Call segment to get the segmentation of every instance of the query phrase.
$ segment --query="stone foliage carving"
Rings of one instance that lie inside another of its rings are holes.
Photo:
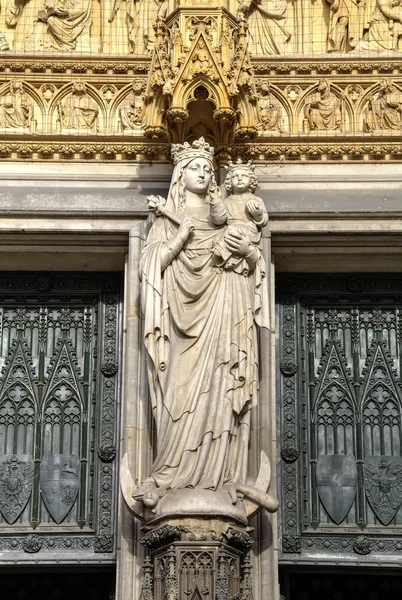
[[[112,377],[116,375],[119,369],[119,364],[111,360],[106,360],[102,365],[101,370],[102,374],[106,377]]]
[[[137,503],[152,510],[148,516],[168,514],[211,514],[228,515],[245,523],[246,515],[243,503],[238,500],[239,493],[271,511],[277,510],[277,502],[266,493],[268,481],[264,481],[261,489],[247,483],[247,452],[251,409],[258,401],[258,360],[257,327],[269,327],[265,265],[259,246],[260,232],[268,217],[262,202],[253,194],[257,182],[251,165],[231,164],[226,182],[231,194],[225,202],[219,197],[212,171],[213,149],[201,138],[192,144],[173,145],[172,152],[175,168],[167,201],[155,196],[149,198],[150,207],[159,215],[148,237],[140,263],[145,343],[149,357],[149,374],[150,390],[157,431],[157,452],[150,476],[133,492]],[[183,300],[191,296],[193,302],[183,310]]]
[[[292,463],[292,462],[296,461],[299,456],[299,452],[298,448],[290,444],[287,444],[282,447],[281,452],[281,456],[284,461],[288,463]]]
[[[143,536],[141,540],[141,544],[151,547],[159,544],[161,545],[166,543],[167,541],[172,542],[181,538],[181,531],[179,527],[171,525],[166,525],[155,530],[150,531]]]
[[[357,537],[353,545],[353,550],[358,554],[363,555],[369,555],[372,549],[372,545],[370,539],[366,536],[361,535]]]
[[[30,553],[36,553],[40,551],[43,543],[41,538],[37,535],[33,534],[28,534],[23,542],[22,546],[25,552]]]
[[[116,455],[116,449],[114,445],[109,445],[111,446],[100,446],[98,449],[98,455],[101,461],[107,463],[109,463],[113,461]]]

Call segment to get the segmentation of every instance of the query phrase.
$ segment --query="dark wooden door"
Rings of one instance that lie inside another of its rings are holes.
[[[278,390],[278,417],[281,452],[279,475],[281,496],[280,525],[281,564],[374,565],[383,564],[390,568],[398,563],[402,547],[402,405],[401,382],[402,347],[402,277],[398,275],[287,275],[279,276],[278,319],[278,361],[281,369]]]
[[[96,560],[113,562],[115,548],[116,446],[119,409],[119,371],[121,328],[121,279],[120,275],[104,274],[56,273],[52,274],[22,273],[17,275],[3,274],[0,278],[0,550],[7,560],[59,561],[63,562]]]

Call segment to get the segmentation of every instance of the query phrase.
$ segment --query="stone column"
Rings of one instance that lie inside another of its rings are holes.
[[[122,420],[120,450],[120,459],[126,454],[129,458],[129,468],[134,481],[141,481],[150,468],[151,454],[149,443],[152,436],[152,425],[146,379],[139,296],[140,292],[140,283],[138,273],[138,263],[145,235],[146,224],[139,222],[130,231],[128,252],[126,257],[125,274],[125,281],[123,343],[123,355],[124,359],[122,387]],[[119,490],[118,537],[116,600],[139,600],[141,593],[142,564],[144,560],[144,548],[140,543],[142,522],[134,519],[128,510]]]
[[[275,275],[274,262],[271,252],[271,235],[267,227],[265,228],[262,239],[264,256],[268,271],[267,276],[270,293],[270,316],[271,326],[270,331],[260,330],[260,394],[258,416],[258,422],[256,426],[257,448],[265,451],[270,460],[272,471],[270,490],[276,496],[276,437],[275,384],[276,371],[275,348]],[[254,600],[279,600],[278,571],[277,516],[263,509],[251,520],[250,524],[254,529],[253,536],[255,540],[252,549],[254,567],[253,572],[253,586]]]

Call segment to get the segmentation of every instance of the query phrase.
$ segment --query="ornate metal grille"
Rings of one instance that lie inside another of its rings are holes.
[[[86,274],[43,276],[24,274],[17,277],[7,276],[0,279],[0,459],[0,550],[13,552],[81,551],[85,554],[113,552],[113,504],[115,477],[115,434],[117,407],[120,316],[120,277]]]
[[[281,427],[282,549],[284,561],[296,561],[302,557],[314,559],[318,552],[326,554],[329,561],[336,555],[352,562],[369,561],[378,552],[394,560],[394,552],[402,548],[402,480],[401,431],[402,281],[400,276],[287,276],[280,277],[279,284],[281,292],[279,301],[281,378],[279,401]]]

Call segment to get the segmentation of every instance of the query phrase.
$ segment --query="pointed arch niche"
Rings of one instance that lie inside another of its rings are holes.
[[[219,135],[218,125],[213,117],[216,105],[209,91],[204,85],[200,84],[193,91],[188,101],[188,118],[185,124],[185,130],[184,135],[186,140],[191,143],[200,137],[204,137],[211,145],[215,145]]]

